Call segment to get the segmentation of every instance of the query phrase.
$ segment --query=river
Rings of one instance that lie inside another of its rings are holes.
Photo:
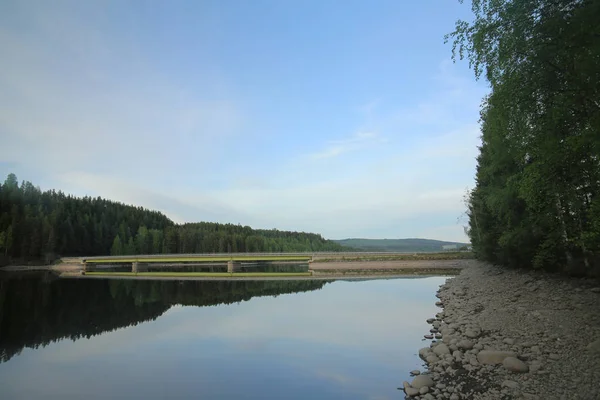
[[[145,398],[214,399],[403,399],[403,392],[396,390],[408,376],[408,371],[422,366],[416,353],[430,327],[424,321],[437,312],[434,293],[446,278],[434,277],[347,281],[153,281],[106,279],[60,279],[51,274],[29,273],[2,273],[0,277],[0,399]]]

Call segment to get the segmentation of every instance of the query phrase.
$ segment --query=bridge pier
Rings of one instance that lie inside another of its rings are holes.
[[[230,273],[236,272],[239,271],[241,264],[242,263],[234,262],[233,260],[229,260],[227,264],[227,272]]]
[[[148,270],[147,265],[148,264],[145,264],[137,262],[132,262],[132,273],[145,272]]]

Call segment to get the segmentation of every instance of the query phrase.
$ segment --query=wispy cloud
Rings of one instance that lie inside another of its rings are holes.
[[[316,159],[324,159],[336,157],[345,153],[360,150],[377,143],[385,143],[386,139],[373,132],[358,132],[353,135],[345,139],[329,141],[325,149],[319,152],[311,154],[309,158]]]

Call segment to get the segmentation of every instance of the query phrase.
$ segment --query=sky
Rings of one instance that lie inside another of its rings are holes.
[[[443,240],[466,241],[463,196],[474,184],[476,159],[480,142],[478,122],[480,101],[488,90],[485,82],[476,81],[466,61],[452,63],[450,44],[444,44],[443,35],[452,31],[457,18],[470,19],[470,6],[454,0],[390,1],[303,0],[127,1],[52,1],[4,0],[0,4],[0,174],[15,173],[20,180],[30,181],[44,190],[56,188],[79,196],[90,195],[159,210],[177,222],[208,221],[320,233],[328,239],[418,237]]]

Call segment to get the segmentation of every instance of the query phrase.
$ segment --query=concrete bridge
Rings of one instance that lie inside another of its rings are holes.
[[[147,264],[182,263],[197,262],[227,263],[229,273],[236,272],[239,268],[242,262],[283,262],[287,261],[310,262],[313,260],[313,255],[305,253],[229,253],[225,254],[168,254],[146,255],[109,256],[87,257],[82,259],[84,273],[93,269],[93,265],[105,264],[126,264],[131,263],[133,273],[143,272],[147,271]]]

